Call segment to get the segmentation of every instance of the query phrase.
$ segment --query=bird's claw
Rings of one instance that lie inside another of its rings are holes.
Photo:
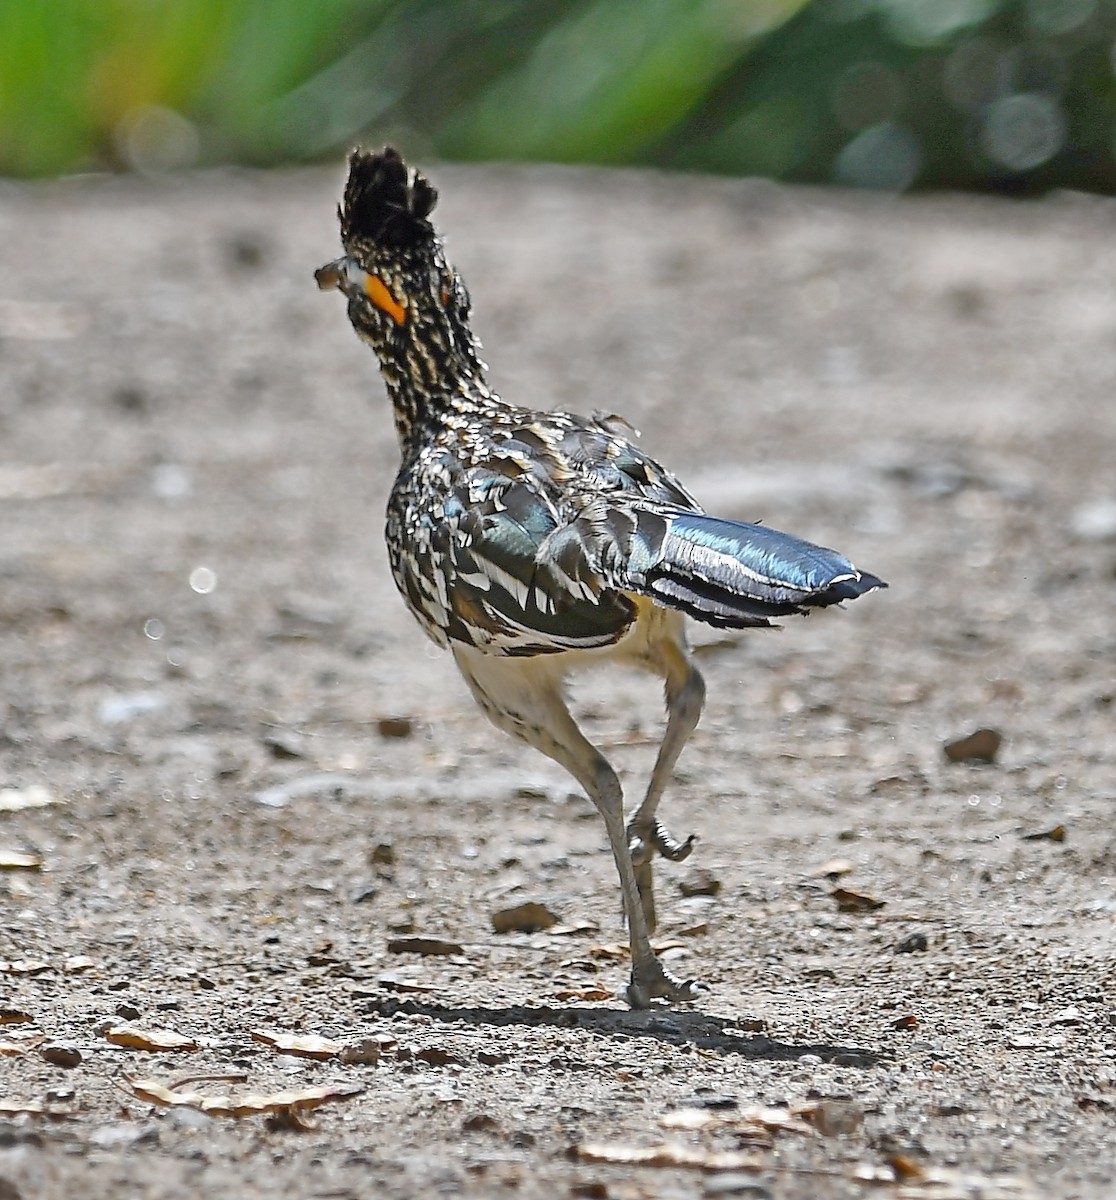
[[[626,994],[629,1005],[634,1009],[649,1009],[653,1000],[660,999],[669,1003],[694,1001],[707,992],[707,988],[697,979],[679,980],[666,971],[658,959],[654,957],[634,966]]]
[[[655,852],[672,862],[680,862],[688,858],[692,851],[696,840],[696,834],[691,834],[683,841],[677,840],[657,818],[649,826],[638,827],[633,824],[628,826],[629,848],[634,864],[639,866],[649,862]]]

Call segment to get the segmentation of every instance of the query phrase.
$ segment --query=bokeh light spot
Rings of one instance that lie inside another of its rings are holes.
[[[150,618],[144,623],[143,630],[145,636],[149,639],[155,641],[161,640],[165,635],[166,630],[163,622],[156,618]]]
[[[217,576],[212,570],[204,566],[198,566],[191,571],[189,578],[189,585],[194,592],[205,595],[212,593],[217,585]]]
[[[896,192],[900,192],[911,186],[917,176],[922,159],[919,142],[911,132],[891,122],[884,122],[865,129],[850,141],[838,155],[834,165],[834,177],[837,182],[848,186]]]
[[[128,166],[139,173],[156,174],[185,169],[197,165],[200,149],[199,137],[193,124],[175,110],[157,105],[149,105],[129,112],[119,123],[115,131],[115,139],[118,151]]]
[[[916,46],[938,44],[966,28],[981,25],[999,6],[999,0],[876,0],[877,6],[882,13],[892,34],[897,41]]]
[[[1036,168],[1057,154],[1064,144],[1066,136],[1066,123],[1058,103],[1049,96],[1033,93],[1017,93],[997,100],[988,106],[983,118],[980,134],[982,148],[991,160],[1011,170],[1022,171]]]

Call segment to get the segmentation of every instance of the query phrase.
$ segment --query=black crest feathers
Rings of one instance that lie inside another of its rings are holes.
[[[435,236],[433,225],[427,219],[437,200],[437,192],[422,174],[408,166],[393,147],[385,147],[381,154],[354,149],[349,158],[349,174],[345,189],[343,205],[339,211],[342,241],[348,247],[352,241],[371,242],[380,247],[400,249],[432,241]]]

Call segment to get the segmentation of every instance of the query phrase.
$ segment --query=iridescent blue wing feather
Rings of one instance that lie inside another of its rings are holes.
[[[713,518],[700,513],[682,512],[669,517],[665,536],[655,545],[635,544],[628,567],[641,592],[710,624],[729,627],[766,624],[775,618],[840,603],[886,585],[876,577],[859,571],[845,557],[832,550],[764,526]]]

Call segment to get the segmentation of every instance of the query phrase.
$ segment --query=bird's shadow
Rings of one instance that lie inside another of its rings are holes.
[[[483,1027],[506,1027],[580,1029],[621,1039],[648,1037],[678,1047],[689,1047],[721,1055],[735,1054],[751,1060],[794,1061],[809,1055],[839,1066],[869,1068],[890,1060],[887,1054],[868,1047],[827,1043],[788,1043],[736,1027],[733,1018],[702,1012],[660,1009],[633,1011],[580,1006],[561,1007],[510,1005],[504,1007],[450,1006],[412,998],[403,999],[389,996],[371,999],[365,1010],[369,1015],[421,1014],[439,1023]]]

